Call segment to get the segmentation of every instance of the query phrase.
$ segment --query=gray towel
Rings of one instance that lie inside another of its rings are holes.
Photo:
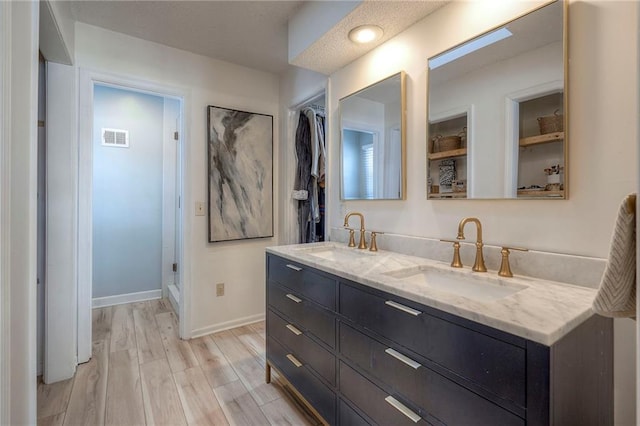
[[[635,215],[635,193],[626,197],[620,207],[612,239],[608,262],[597,294],[593,303],[593,308],[596,313],[609,317],[636,317],[636,238]]]

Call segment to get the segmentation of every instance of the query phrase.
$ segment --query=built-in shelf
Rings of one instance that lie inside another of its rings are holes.
[[[550,191],[546,191],[542,190],[538,191],[518,190],[516,194],[520,197],[551,197],[553,198],[564,197],[564,190]]]
[[[444,198],[466,198],[467,196],[466,192],[450,192],[448,193],[443,193],[429,194],[429,198],[441,199]]]
[[[428,153],[428,160],[437,160],[457,157],[466,156],[467,152],[467,148],[462,148],[454,150],[432,153]]]
[[[557,132],[553,133],[546,134],[529,137],[521,138],[518,144],[522,147],[525,147],[534,145],[547,143],[560,141],[564,140],[564,132]]]

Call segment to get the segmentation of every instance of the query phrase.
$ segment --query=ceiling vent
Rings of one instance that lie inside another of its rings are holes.
[[[116,147],[129,148],[129,133],[127,130],[104,128],[102,128],[102,145],[105,146]]]

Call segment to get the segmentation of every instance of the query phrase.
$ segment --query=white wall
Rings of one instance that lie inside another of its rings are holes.
[[[439,238],[452,238],[461,218],[474,215],[482,220],[487,243],[522,246],[538,250],[606,258],[619,203],[626,194],[637,190],[637,171],[638,63],[638,4],[634,2],[576,1],[570,3],[569,48],[570,61],[569,80],[569,199],[565,201],[525,200],[485,201],[427,201],[425,192],[426,124],[426,80],[427,58],[530,10],[539,2],[473,2],[452,2],[383,45],[330,76],[331,89],[328,101],[330,120],[337,121],[339,99],[400,70],[407,71],[407,201],[340,202],[338,190],[331,190],[328,202],[328,219],[330,226],[340,227],[346,211],[362,211],[370,228],[394,233]],[[634,363],[623,363],[625,358],[633,358],[635,339],[626,320],[616,321],[616,370],[615,374],[616,420],[620,424],[634,424]],[[331,188],[339,188],[339,127],[332,126],[330,137],[330,165],[329,184]]]
[[[188,264],[183,267],[189,270],[191,279],[190,309],[186,319],[188,330],[196,334],[206,333],[245,320],[258,319],[264,315],[265,247],[276,244],[276,238],[271,238],[211,244],[207,242],[207,216],[195,217],[195,201],[207,201],[206,106],[213,105],[272,115],[276,118],[274,128],[274,141],[279,139],[278,112],[278,78],[274,75],[212,59],[83,24],[76,23],[76,63],[78,67],[174,87],[184,88],[190,94],[186,102],[187,119],[185,123],[186,151],[184,214],[191,219],[192,227],[185,230],[192,244],[184,250],[191,253]],[[225,297],[215,297],[215,283],[226,283]],[[278,146],[274,143],[274,171],[278,168]],[[274,217],[278,217],[278,195],[276,192],[274,203]],[[278,188],[278,175],[273,184]]]
[[[105,86],[95,85],[94,92],[93,170],[93,298],[99,298],[161,289],[162,283],[163,128],[164,98],[157,96]],[[103,128],[126,130],[129,136],[129,148],[103,146],[101,132]]]

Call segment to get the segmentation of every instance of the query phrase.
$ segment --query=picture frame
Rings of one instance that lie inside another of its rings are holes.
[[[215,242],[273,237],[273,115],[268,115],[209,105],[207,109],[207,131],[208,197],[208,242]]]

